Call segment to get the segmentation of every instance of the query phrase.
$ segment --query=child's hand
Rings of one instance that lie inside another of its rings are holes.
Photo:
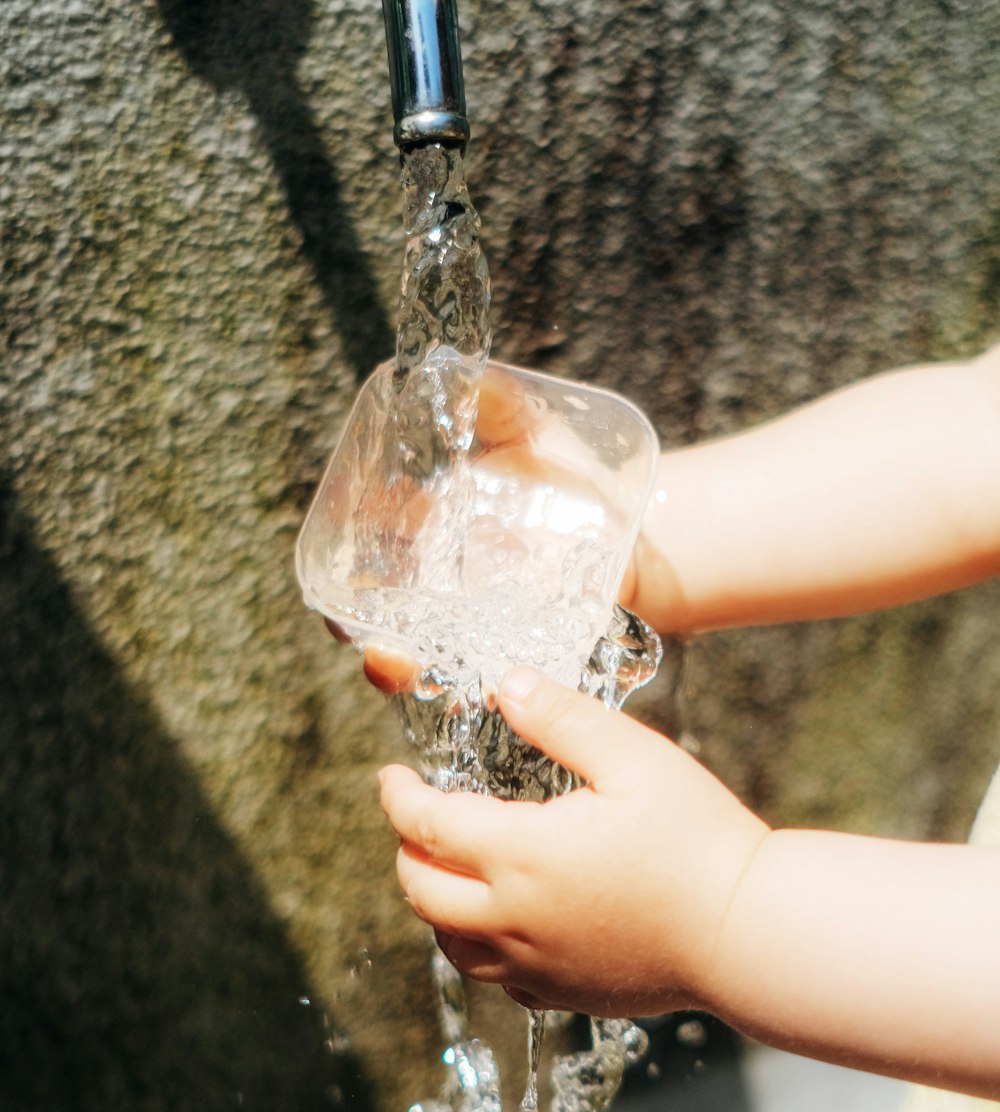
[[[500,707],[511,726],[557,761],[583,774],[589,785],[545,804],[504,802],[468,793],[444,794],[423,784],[413,771],[396,765],[382,772],[382,805],[402,841],[397,864],[402,887],[415,912],[434,926],[445,953],[460,971],[478,979],[501,983],[522,1004],[612,1016],[648,1014],[704,1004],[712,998],[712,949],[737,883],[767,828],[689,755],[635,721],[522,668],[506,677],[500,692]]]
[[[364,650],[364,674],[371,684],[387,695],[392,695],[413,690],[419,676],[419,670],[415,660],[405,654],[370,646]],[[351,644],[351,639],[341,627],[331,619],[323,619],[331,635],[340,643]]]

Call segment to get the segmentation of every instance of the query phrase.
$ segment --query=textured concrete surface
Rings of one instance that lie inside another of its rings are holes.
[[[439,1079],[422,936],[392,886],[392,847],[374,803],[373,770],[400,746],[391,717],[300,605],[290,553],[309,494],[359,380],[390,348],[401,239],[381,19],[375,0],[6,0],[0,8],[0,507],[0,1108],[19,1110],[399,1108],[434,1092]],[[462,0],[472,145],[469,172],[494,273],[498,356],[618,386],[648,408],[667,444],[733,429],[880,367],[973,351],[998,334],[1000,289],[1000,2],[740,3]],[[1000,590],[989,587],[892,617],[707,639],[692,650],[689,721],[708,759],[772,817],[899,833],[962,836],[999,747],[994,621]],[[668,674],[640,708],[664,722]],[[519,1059],[523,1031],[488,1034]]]

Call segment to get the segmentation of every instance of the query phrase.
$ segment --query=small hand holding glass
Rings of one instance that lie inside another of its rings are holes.
[[[445,794],[425,785],[412,769],[392,765],[381,774],[383,808],[402,842],[396,865],[402,888],[415,913],[435,927],[442,950],[460,971],[479,980],[502,983],[514,999],[528,1007],[574,1010],[600,1016],[652,1014],[679,1008],[703,1006],[712,998],[713,951],[733,889],[768,828],[683,750],[626,716],[527,669],[515,669],[502,681],[499,706],[511,726],[554,760],[582,774],[587,786],[544,803],[506,802],[470,793]]]

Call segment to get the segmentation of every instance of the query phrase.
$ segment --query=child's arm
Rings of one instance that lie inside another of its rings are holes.
[[[871,378],[739,436],[664,454],[657,496],[652,500],[637,551],[637,582],[629,606],[661,631],[680,633],[734,626],[835,616],[893,605],[960,587],[1000,572],[1000,346],[969,364],[919,367]]]
[[[1000,1098],[1000,851],[969,847],[920,845],[805,831],[770,831],[686,753],[627,717],[522,670],[509,675],[500,692],[501,711],[514,727],[554,758],[584,774],[590,786],[545,804],[508,803],[464,793],[445,795],[422,784],[414,772],[394,766],[383,774],[383,806],[402,840],[398,863],[401,884],[416,912],[434,925],[447,955],[464,973],[505,984],[520,1002],[608,1015],[650,1014],[689,1006],[711,1011],[739,1029],[781,1047],[851,1066]]]
[[[684,634],[728,627],[840,616],[890,606],[962,587],[1000,573],[1000,349],[999,345],[968,364],[919,367],[892,372],[863,381],[741,435],[663,454],[659,479],[621,596],[622,602],[663,633]],[[509,450],[522,434],[517,400],[487,379],[480,408],[480,435],[496,450]],[[411,683],[412,663],[372,649],[366,656],[366,670],[374,685],[391,692]],[[530,443],[518,449],[530,460]]]

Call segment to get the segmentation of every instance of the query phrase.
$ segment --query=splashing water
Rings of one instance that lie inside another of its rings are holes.
[[[414,693],[394,697],[405,735],[419,755],[425,780],[446,791],[467,790],[511,800],[547,800],[581,785],[578,777],[547,758],[513,732],[477,684],[457,684],[438,672],[425,674]],[[644,1053],[645,1034],[627,1020],[592,1020],[592,1049],[556,1059],[552,1074],[553,1094],[552,1112],[606,1112],[618,1090],[627,1065]],[[459,1103],[445,1106],[455,1112],[499,1112],[499,1075],[490,1049],[478,1040],[469,1040],[461,978],[438,951],[432,963],[444,1033],[450,1044],[444,1060],[455,1072],[445,1091],[453,1094],[456,1077],[461,1087]],[[662,654],[658,637],[650,628],[624,609],[617,606],[608,634],[601,639],[581,676],[580,689],[617,709],[629,693],[653,677]],[[529,1080],[520,1112],[537,1110],[537,1070],[544,1027],[544,1013],[529,1015]],[[424,1103],[422,1112],[438,1112],[433,1105]]]
[[[474,434],[479,388],[490,347],[488,268],[479,244],[479,221],[466,187],[461,151],[455,147],[429,143],[406,152],[402,170],[406,235],[392,404],[380,432],[382,458],[391,463],[388,482],[359,517],[369,520],[358,550],[378,554],[377,566],[390,570],[403,586],[421,568],[434,567],[436,585],[446,591],[461,575],[461,531],[456,528],[475,493],[466,459]],[[446,791],[474,791],[511,800],[545,800],[579,787],[579,777],[556,765],[512,732],[491,703],[480,677],[451,672],[446,665],[426,668],[414,693],[394,697],[406,737],[418,752],[426,781]],[[487,1043],[470,1037],[462,979],[437,949],[431,962],[441,1028],[448,1045],[443,1057],[449,1076],[438,1099],[413,1105],[410,1112],[501,1112],[499,1068]],[[593,1020],[593,1049],[557,1059],[553,1071],[553,1112],[605,1112],[617,1092],[626,1064],[640,1053],[641,1031],[625,1020]],[[634,616],[617,607],[610,628],[579,675],[580,689],[618,708],[628,693],[652,677],[661,657],[657,636]],[[529,1015],[529,1079],[520,1112],[538,1112],[537,1074],[545,1023],[544,1012]],[[386,542],[400,533],[384,523],[411,505],[417,490],[424,515],[410,552]]]

